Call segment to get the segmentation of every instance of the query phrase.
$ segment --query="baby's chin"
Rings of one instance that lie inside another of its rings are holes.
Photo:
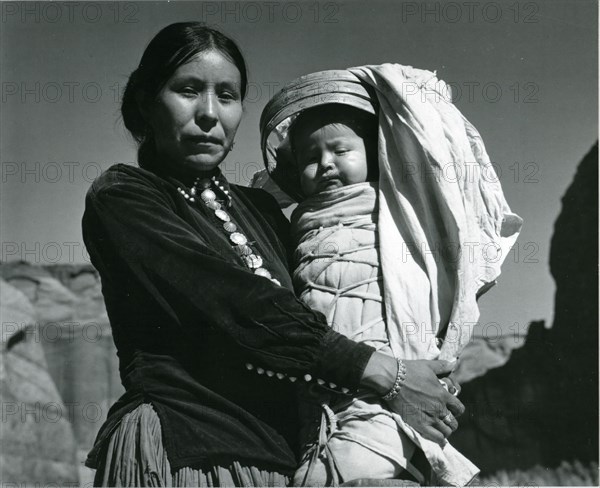
[[[335,179],[331,179],[317,185],[315,193],[321,193],[338,189],[347,185],[344,182],[336,178]]]
[[[366,181],[360,181],[355,183],[348,183],[340,182],[332,183],[322,187],[317,187],[313,192],[309,193],[303,188],[305,198],[315,196],[326,195],[334,192],[343,188],[353,187],[363,185],[373,185],[378,182]]]

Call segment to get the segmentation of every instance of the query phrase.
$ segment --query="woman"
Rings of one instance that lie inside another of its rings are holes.
[[[177,23],[164,28],[149,44],[123,95],[122,112],[125,125],[139,143],[139,167],[115,165],[95,181],[88,193],[83,221],[84,239],[94,265],[99,270],[126,393],[112,408],[86,464],[97,469],[96,485],[145,486],[159,484],[178,486],[285,486],[297,463],[292,448],[297,427],[291,387],[296,380],[326,382],[331,388],[349,390],[364,386],[388,397],[391,410],[399,411],[426,436],[441,443],[457,426],[441,421],[463,412],[463,405],[440,386],[435,374],[448,374],[452,367],[444,361],[407,361],[405,382],[396,360],[330,330],[323,316],[307,308],[294,297],[287,267],[286,248],[288,224],[273,198],[261,190],[230,186],[217,168],[231,148],[241,118],[247,78],[245,62],[236,45],[224,35],[199,23]]]

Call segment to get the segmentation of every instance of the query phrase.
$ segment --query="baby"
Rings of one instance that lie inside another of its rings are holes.
[[[282,189],[300,202],[290,218],[295,247],[293,281],[298,295],[308,306],[325,314],[331,327],[357,341],[366,342],[380,351],[405,360],[457,357],[473,330],[467,326],[477,321],[476,295],[498,276],[502,257],[491,263],[461,255],[451,259],[422,246],[462,242],[497,245],[498,252],[506,255],[517,236],[522,220],[510,212],[499,187],[482,180],[478,171],[490,164],[477,132],[446,99],[427,100],[425,90],[438,81],[433,73],[394,64],[310,74],[289,84],[269,102],[261,118],[262,149],[269,173]],[[312,382],[298,386],[301,421],[302,459],[294,478],[294,485],[335,485],[359,478],[412,480],[422,484],[466,485],[474,478],[478,469],[446,442],[442,447],[423,438],[399,416],[387,410],[381,398],[365,390],[344,395],[333,385]],[[448,162],[459,171],[471,158],[476,167],[471,179],[439,179],[439,168]],[[428,171],[418,174],[411,170],[420,165]]]
[[[310,307],[325,314],[331,327],[355,340],[368,343],[383,352],[392,353],[386,328],[383,301],[382,277],[378,251],[377,214],[377,118],[373,115],[348,105],[328,104],[305,110],[296,118],[289,130],[289,139],[298,169],[301,189],[306,198],[292,213],[292,234],[296,244],[293,280],[298,295]],[[353,397],[338,394],[318,385],[300,385],[299,399],[302,425],[301,439],[305,447],[301,465],[294,479],[296,485],[314,485],[352,480],[356,478],[413,479],[423,482],[423,475],[410,463],[416,447],[400,429],[393,415],[387,411],[377,396],[366,393]]]

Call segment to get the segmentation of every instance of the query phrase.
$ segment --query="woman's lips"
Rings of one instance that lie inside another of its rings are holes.
[[[208,136],[189,136],[185,139],[195,145],[222,145],[220,139],[214,137]]]

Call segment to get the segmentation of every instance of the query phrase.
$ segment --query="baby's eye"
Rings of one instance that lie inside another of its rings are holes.
[[[338,148],[335,150],[335,154],[337,155],[341,155],[346,154],[349,150],[346,148]]]

